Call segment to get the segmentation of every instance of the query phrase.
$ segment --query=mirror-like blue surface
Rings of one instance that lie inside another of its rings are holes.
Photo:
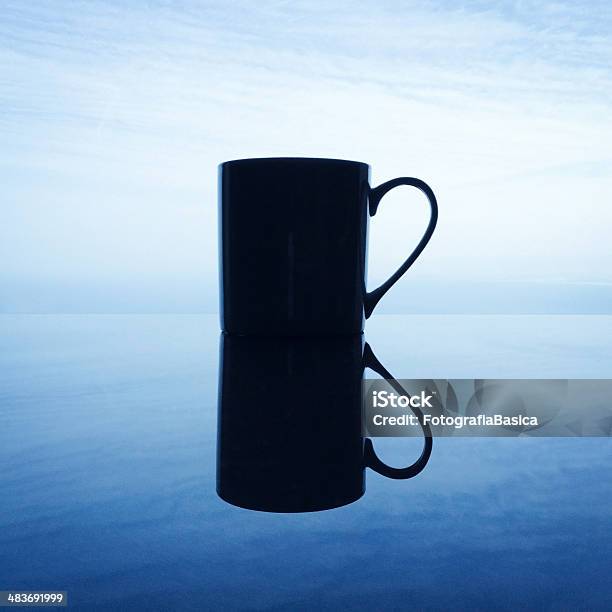
[[[611,607],[612,447],[610,439],[436,439],[428,467],[412,481],[389,481],[368,470],[365,496],[351,505],[325,512],[287,515],[246,511],[224,503],[214,492],[219,331],[215,316],[4,316],[0,319],[0,589],[67,589],[72,608],[213,609],[473,609],[562,608],[603,609]],[[612,316],[379,316],[368,322],[366,337],[380,360],[397,377],[612,378]],[[421,440],[378,440],[377,451],[388,463],[400,465],[420,452]]]

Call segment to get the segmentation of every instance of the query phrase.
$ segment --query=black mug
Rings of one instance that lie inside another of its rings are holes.
[[[362,435],[362,379],[366,366],[385,377],[399,393],[403,391],[376,358],[362,335],[340,336],[321,338],[245,337],[221,334],[217,462],[217,492],[222,499],[236,506],[254,510],[274,512],[303,512],[325,510],[354,502],[365,493],[365,467],[391,478],[406,479],[414,476],[426,467],[432,448],[431,428],[422,424],[425,442],[421,455],[413,464],[403,468],[394,468],[383,463],[375,453],[371,440]],[[413,412],[422,420],[422,413],[414,407]]]
[[[309,158],[263,158],[229,161],[219,165],[221,321],[223,331],[242,335],[257,334],[308,335],[362,333],[364,322],[382,297],[416,260],[432,236],[437,220],[437,203],[432,190],[422,180],[406,177],[396,178],[372,189],[369,185],[369,166],[364,163],[344,160]],[[381,197],[398,185],[413,185],[427,196],[431,209],[431,217],[423,237],[408,258],[388,280],[375,290],[368,292],[365,285],[368,218],[376,213]]]

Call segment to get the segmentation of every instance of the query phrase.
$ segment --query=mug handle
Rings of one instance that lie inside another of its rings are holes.
[[[364,310],[366,320],[371,314],[375,307],[384,295],[414,263],[429,242],[437,224],[438,212],[437,202],[434,194],[430,187],[422,180],[410,177],[398,177],[371,189],[369,193],[369,210],[370,216],[375,216],[382,197],[392,189],[400,185],[414,186],[425,194],[428,199],[431,209],[431,216],[427,227],[419,243],[410,255],[388,280],[371,292],[365,292],[364,301]]]
[[[412,464],[404,468],[396,468],[389,466],[380,460],[377,456],[370,438],[366,438],[364,442],[364,465],[384,476],[393,479],[409,479],[420,473],[428,463],[432,450],[433,440],[430,426],[424,420],[422,411],[418,408],[410,408],[419,420],[424,436],[424,446],[420,457]],[[366,341],[364,349],[364,367],[368,367],[380,375],[401,395],[407,395],[407,393],[375,356],[369,344]]]

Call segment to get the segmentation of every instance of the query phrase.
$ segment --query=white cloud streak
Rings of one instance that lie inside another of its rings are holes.
[[[612,16],[607,3],[359,3],[337,2],[132,3],[5,3],[0,22],[0,175],[5,193],[0,240],[6,286],[18,288],[18,279],[96,280],[103,284],[113,279],[162,283],[177,277],[212,292],[216,282],[216,163],[235,157],[275,155],[312,155],[361,159],[372,164],[375,183],[402,174],[424,177],[438,192],[441,210],[439,231],[411,276],[426,281],[559,279],[574,282],[612,283],[612,255],[607,245],[610,224],[612,112],[612,49],[607,38]],[[372,223],[371,282],[382,280],[416,237],[425,218],[418,195],[394,194]],[[398,291],[409,291],[409,280]]]

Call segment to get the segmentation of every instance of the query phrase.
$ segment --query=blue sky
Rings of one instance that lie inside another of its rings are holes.
[[[441,214],[437,233],[419,262],[381,304],[381,311],[612,312],[612,206],[612,47],[609,43],[612,8],[607,2],[446,2],[162,2],[3,3],[0,13],[0,176],[2,199],[0,206],[0,312],[217,311],[216,164],[226,159],[251,156],[292,155],[342,157],[370,162],[374,185],[397,175],[417,176],[429,182],[438,195]],[[371,223],[369,286],[386,279],[421,231],[428,211],[419,194],[398,188]]]

